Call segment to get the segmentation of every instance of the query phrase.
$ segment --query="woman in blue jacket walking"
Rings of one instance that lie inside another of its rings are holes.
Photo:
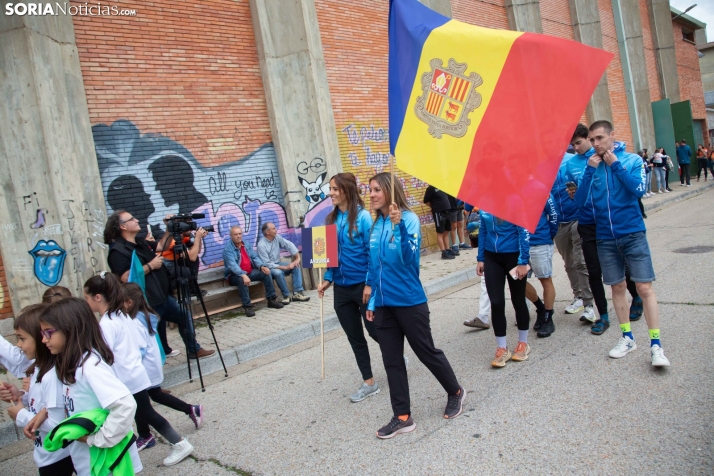
[[[370,202],[377,215],[370,237],[369,271],[368,284],[372,290],[366,319],[374,321],[389,385],[391,402],[394,415],[388,424],[377,431],[377,437],[384,439],[415,430],[416,426],[411,416],[408,380],[405,362],[403,358],[405,337],[418,358],[435,376],[447,393],[448,397],[443,418],[452,419],[461,414],[466,393],[457,380],[450,364],[441,350],[435,348],[431,332],[427,299],[419,278],[420,244],[421,240],[419,219],[409,208],[401,183],[395,180],[393,195],[389,173],[379,173],[370,180]]]
[[[355,403],[377,394],[380,390],[373,377],[368,346],[362,325],[363,320],[369,336],[376,341],[377,339],[374,323],[365,319],[371,289],[366,283],[369,254],[369,237],[373,222],[371,215],[364,207],[364,203],[359,193],[355,176],[350,173],[339,173],[331,178],[329,193],[335,209],[326,217],[326,224],[336,224],[338,245],[338,268],[328,268],[323,281],[318,288],[318,293],[321,298],[329,287],[334,283],[334,309],[351,346],[364,382],[357,392],[350,396],[350,400]]]
[[[527,340],[529,325],[529,312],[525,301],[526,295],[526,276],[528,272],[528,264],[530,257],[530,235],[528,231],[481,210],[478,253],[477,275],[484,277],[492,309],[492,323],[497,342],[497,350],[491,365],[496,368],[503,368],[508,360],[527,361],[530,350]],[[506,279],[508,281],[512,303],[515,311],[519,334],[518,343],[513,353],[508,349],[506,337],[505,296],[504,288]],[[516,279],[510,274],[513,269]]]

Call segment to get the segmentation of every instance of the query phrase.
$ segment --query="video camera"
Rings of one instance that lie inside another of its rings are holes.
[[[192,221],[195,219],[205,218],[205,214],[195,214],[186,213],[175,215],[169,219],[167,226],[167,232],[174,234],[180,234],[189,231],[197,230],[199,226],[196,222]],[[210,225],[202,228],[208,232],[215,232],[214,226]]]

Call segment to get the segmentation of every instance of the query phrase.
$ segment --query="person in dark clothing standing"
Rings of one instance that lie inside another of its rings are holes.
[[[676,150],[677,159],[680,167],[680,185],[683,186],[685,185],[685,176],[686,178],[686,186],[691,186],[690,181],[690,172],[689,168],[692,154],[691,148],[686,144],[686,140],[682,139]]]
[[[449,239],[446,233],[451,231],[451,223],[448,219],[448,214],[451,207],[448,195],[443,191],[432,186],[430,186],[425,190],[424,203],[430,206],[431,208],[436,230],[438,247],[441,251],[441,259],[455,259],[455,254],[449,248],[448,243]]]
[[[704,171],[705,181],[708,181],[708,170],[707,149],[704,148],[702,144],[699,144],[697,149],[696,158],[697,156],[698,171],[697,180],[699,183],[702,171]]]
[[[110,215],[106,224],[104,232],[104,241],[110,248],[107,260],[111,271],[120,278],[122,282],[128,282],[132,259],[132,255],[135,250],[145,275],[147,301],[161,318],[158,329],[159,334],[166,356],[176,356],[178,352],[171,349],[168,344],[166,337],[166,321],[178,324],[180,334],[186,346],[190,358],[202,358],[212,355],[215,351],[201,348],[195,338],[192,315],[185,319],[183,318],[177,301],[170,293],[169,275],[163,265],[164,257],[156,255],[156,246],[160,243],[166,243],[168,232],[157,242],[149,242],[136,236],[141,230],[138,220],[127,211],[119,210]]]

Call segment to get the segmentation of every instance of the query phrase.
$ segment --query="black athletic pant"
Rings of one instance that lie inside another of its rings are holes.
[[[75,471],[71,457],[67,455],[67,457],[49,465],[38,468],[40,476],[70,476],[75,473]]]
[[[152,401],[188,415],[190,415],[193,406],[185,402],[172,395],[166,393],[162,391],[161,387],[147,388],[147,393]]]
[[[590,224],[582,225],[580,223],[577,228],[581,241],[581,245],[589,277],[589,283],[593,296],[595,304],[600,315],[608,313],[608,305],[604,285],[602,279],[602,273],[597,252],[596,235],[596,224]]]
[[[686,184],[690,186],[690,164],[682,164],[684,165],[680,165],[680,180],[681,184],[685,184],[685,176],[686,178]]]
[[[698,173],[697,178],[699,181],[702,171],[704,171],[705,179],[708,177],[708,172],[707,159],[697,159],[698,167]]]
[[[495,253],[485,250],[484,255],[484,276],[488,294],[491,304],[492,321],[495,337],[503,337],[507,335],[507,326],[505,314],[505,283],[508,279],[511,300],[515,311],[518,330],[529,330],[529,314],[526,302],[526,279],[515,280],[510,276],[509,271],[518,265],[519,252],[507,253]]]
[[[143,390],[133,395],[137,405],[135,420],[140,438],[147,438],[152,435],[148,426],[152,427],[172,444],[176,444],[181,440],[181,436],[171,427],[170,423],[153,408],[147,390]]]
[[[665,189],[669,190],[669,182],[668,184],[669,178],[670,170],[667,166],[667,168],[665,168]],[[714,175],[714,172],[713,173]]]
[[[456,395],[461,388],[450,365],[442,350],[435,348],[430,327],[428,303],[424,303],[415,306],[403,307],[377,307],[374,313],[374,322],[390,389],[390,397],[393,410],[395,416],[410,414],[410,401],[407,371],[404,359],[404,341],[405,337],[418,358],[431,372],[440,383],[448,395]]]
[[[366,305],[361,301],[365,284],[359,283],[351,286],[334,285],[334,308],[340,323],[354,352],[358,367],[364,380],[370,380],[373,376],[368,346],[364,333],[362,322],[371,338],[377,341],[376,329],[374,323],[366,320]]]

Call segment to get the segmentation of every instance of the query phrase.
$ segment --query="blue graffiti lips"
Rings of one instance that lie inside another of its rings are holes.
[[[62,278],[64,265],[66,257],[66,251],[59,246],[54,240],[45,241],[40,239],[33,249],[29,251],[34,260],[34,272],[38,280],[47,286],[53,286],[58,284]]]

